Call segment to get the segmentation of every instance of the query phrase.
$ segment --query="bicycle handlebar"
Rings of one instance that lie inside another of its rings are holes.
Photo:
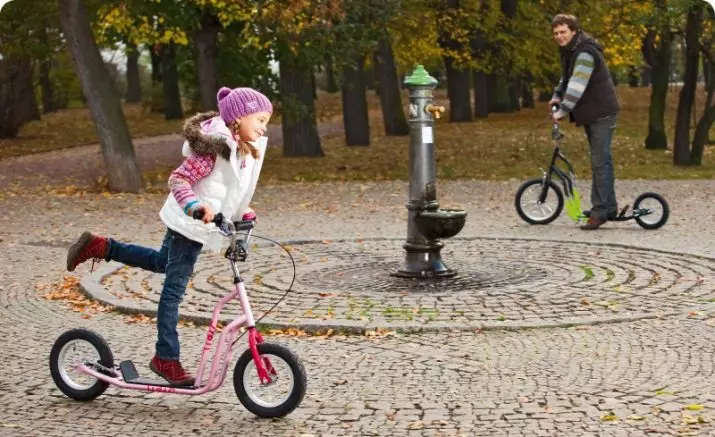
[[[226,257],[233,262],[238,261],[245,261],[248,254],[248,243],[251,237],[252,231],[255,225],[255,220],[246,220],[234,222],[225,218],[223,214],[219,212],[214,217],[211,223],[215,224],[219,229],[222,234],[230,238],[230,243],[229,248],[226,253]],[[203,210],[196,210],[192,212],[192,217],[197,220],[202,220],[206,212]],[[246,239],[237,240],[237,234],[242,231],[246,231]],[[239,274],[234,262],[233,267],[237,277]]]
[[[237,232],[242,231],[249,231],[253,229],[255,225],[255,220],[245,220],[234,222],[225,219],[224,215],[219,212],[214,217],[211,223],[215,224],[217,227],[221,228],[224,223],[228,224],[230,222],[233,226],[233,231]],[[205,214],[205,210],[194,210],[191,217],[197,220],[202,220]]]

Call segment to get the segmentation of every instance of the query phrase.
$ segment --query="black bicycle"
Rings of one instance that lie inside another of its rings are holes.
[[[564,136],[559,127],[558,123],[553,123],[551,133],[554,148],[548,171],[544,171],[543,177],[531,179],[523,183],[516,192],[515,201],[515,207],[520,217],[529,224],[548,224],[555,220],[561,213],[565,206],[567,215],[577,223],[589,217],[589,212],[581,209],[581,198],[576,186],[573,166],[561,150],[561,143]],[[639,195],[633,203],[633,207],[629,214],[630,205],[626,205],[615,217],[608,217],[608,221],[625,221],[633,219],[642,227],[649,230],[661,228],[668,221],[670,210],[667,202],[660,194],[653,192],[647,192]],[[557,166],[557,159],[565,164],[566,170]],[[558,106],[552,106],[552,112],[558,111]],[[560,179],[561,187],[553,180]]]

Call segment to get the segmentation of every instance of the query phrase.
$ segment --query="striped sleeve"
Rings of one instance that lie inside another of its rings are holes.
[[[173,171],[169,178],[168,183],[171,192],[177,202],[185,213],[189,214],[191,208],[200,202],[192,187],[202,179],[210,174],[213,169],[216,159],[215,155],[200,155],[194,153],[187,157],[184,161],[177,169]]]
[[[572,111],[583,94],[587,86],[593,72],[595,63],[594,57],[590,53],[582,52],[577,56],[574,66],[573,72],[568,82],[560,108],[565,114]]]

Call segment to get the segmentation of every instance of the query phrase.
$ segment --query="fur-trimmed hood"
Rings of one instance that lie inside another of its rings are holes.
[[[231,155],[231,149],[227,141],[233,141],[230,131],[223,120],[220,117],[218,112],[212,111],[211,112],[199,113],[187,119],[184,124],[183,133],[186,140],[191,151],[200,154],[209,154],[221,157],[228,161]]]

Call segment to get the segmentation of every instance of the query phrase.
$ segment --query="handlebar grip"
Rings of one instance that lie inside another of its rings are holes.
[[[214,217],[212,221],[216,226],[221,226],[224,220],[224,215],[220,212],[214,216]],[[202,210],[194,210],[192,213],[192,218],[196,219],[197,220],[202,220],[205,214],[205,211],[201,209]]]
[[[559,109],[559,105],[555,104],[554,103],[551,107],[551,112],[554,113],[558,111]]]
[[[244,220],[240,221],[234,222],[234,226],[235,226],[237,231],[247,231],[253,229],[255,225],[255,220]]]

